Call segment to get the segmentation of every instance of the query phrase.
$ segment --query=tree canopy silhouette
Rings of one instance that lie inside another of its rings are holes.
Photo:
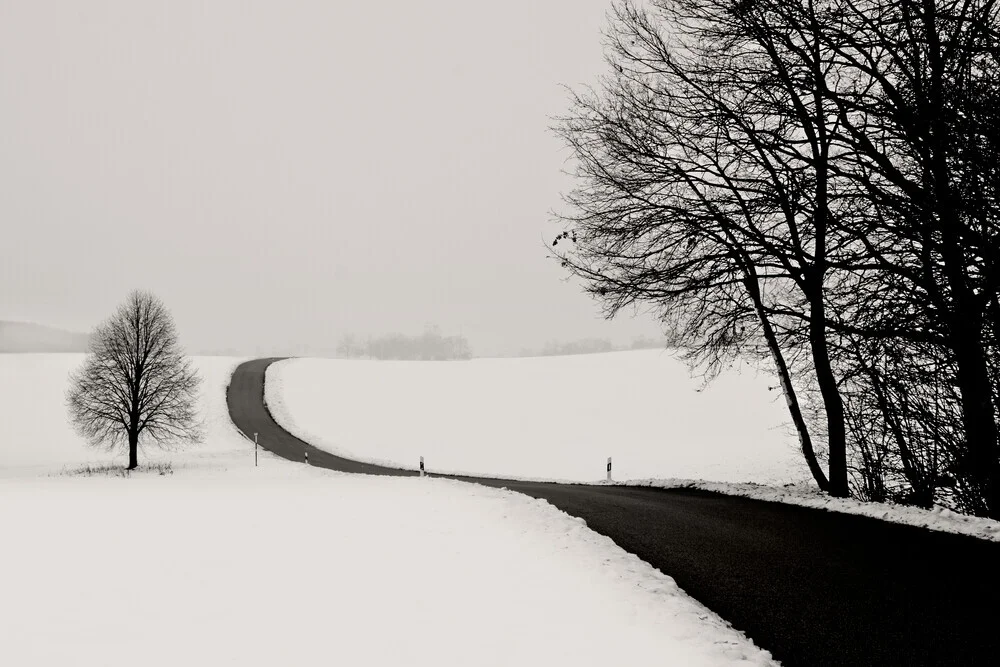
[[[166,446],[172,443],[195,442],[202,437],[196,409],[197,391],[201,380],[179,347],[172,317],[161,301],[151,293],[134,290],[107,321],[97,327],[91,338],[90,351],[81,367],[72,374],[67,400],[70,419],[76,430],[94,446],[116,449],[127,449],[129,457],[128,470],[138,467],[138,446],[148,444]]]
[[[606,44],[611,69],[596,88],[575,93],[571,110],[556,126],[576,157],[576,181],[554,243],[556,257],[605,305],[608,316],[636,303],[653,304],[673,342],[688,349],[690,361],[717,370],[737,357],[758,358],[778,375],[805,460],[818,485],[832,494],[929,505],[942,501],[961,510],[1000,518],[1000,168],[1000,3],[990,0],[655,0],[640,4],[616,2]]]

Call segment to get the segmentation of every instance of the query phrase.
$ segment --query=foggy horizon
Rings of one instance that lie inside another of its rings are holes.
[[[594,82],[605,70],[601,42],[608,2],[514,3],[484,11],[457,1],[336,6],[316,1],[285,3],[130,3],[119,0],[94,3],[24,3],[5,6],[0,29],[0,120],[6,129],[0,169],[6,184],[0,206],[8,241],[0,249],[4,288],[0,296],[0,318],[86,332],[105,319],[131,289],[150,289],[172,310],[185,349],[210,352],[329,354],[342,335],[415,334],[431,326],[467,338],[477,356],[512,354],[556,340],[607,338],[617,342],[660,333],[650,316],[603,321],[599,308],[546,252],[558,228],[550,220],[571,182],[562,171],[570,154],[548,128],[570,105],[566,89]]]

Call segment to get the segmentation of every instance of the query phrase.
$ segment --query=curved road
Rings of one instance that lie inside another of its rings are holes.
[[[632,487],[573,485],[452,477],[497,487],[501,486],[543,499],[568,513],[583,518],[590,527],[669,575],[687,592],[732,623],[787,666],[908,665],[1000,665],[1000,544],[848,515],[689,490],[666,490]],[[413,475],[417,473],[361,463],[328,454],[287,433],[270,417],[263,400],[265,369],[277,359],[258,359],[237,367],[226,396],[232,421],[250,438],[258,432],[261,445],[279,456],[301,462],[308,451],[311,464],[341,471],[385,475]]]

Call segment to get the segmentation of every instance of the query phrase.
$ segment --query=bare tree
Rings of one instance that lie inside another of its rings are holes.
[[[835,221],[844,245],[829,262],[832,275],[843,276],[856,298],[844,299],[827,288],[827,298],[836,306],[830,326],[840,334],[840,386],[859,398],[875,399],[863,419],[896,444],[897,462],[919,504],[930,505],[937,487],[957,488],[959,506],[979,514],[1000,517],[1000,456],[997,399],[998,356],[995,344],[1000,285],[995,267],[1000,251],[1000,232],[996,205],[1000,184],[997,166],[1000,98],[1000,5],[994,0],[761,0],[747,4],[743,13],[777,45],[775,64],[798,58],[807,51],[797,36],[807,35],[826,73],[821,90],[828,102],[827,132],[831,139],[830,176],[847,213]]]
[[[574,95],[572,111],[557,126],[576,157],[577,186],[569,195],[556,255],[605,306],[609,316],[636,302],[651,303],[675,344],[691,351],[690,358],[717,368],[737,356],[761,358],[770,351],[807,462],[819,486],[834,494],[895,499],[930,507],[943,494],[951,506],[1000,518],[1000,207],[1000,61],[1000,4],[995,0],[651,0],[641,4],[624,0],[616,3],[607,40],[610,73],[596,90]]]
[[[671,30],[664,30],[656,17],[629,1],[617,5],[608,41],[609,57],[615,71],[598,93],[574,97],[573,116],[562,119],[559,131],[576,153],[580,186],[567,197],[574,213],[563,217],[571,228],[555,240],[570,239],[575,249],[556,254],[607,306],[609,315],[636,301],[654,302],[675,343],[693,351],[693,358],[717,369],[738,354],[772,358],[808,465],[819,486],[837,496],[849,495],[845,419],[830,356],[826,289],[832,280],[827,269],[839,246],[834,227],[839,212],[830,195],[825,99],[814,85],[796,87],[793,81],[817,79],[815,58],[795,62],[796,71],[774,73],[773,43],[757,39],[767,33],[731,11],[731,3],[666,0],[653,3]],[[797,375],[810,380],[823,407],[829,476],[821,469],[795,388],[793,364],[809,366]]]
[[[116,449],[128,446],[130,471],[138,466],[138,445],[152,443],[162,446],[180,442],[197,442],[201,435],[196,412],[196,399],[200,379],[179,347],[173,321],[169,312],[157,297],[148,292],[134,291],[107,321],[96,329],[91,338],[90,351],[83,365],[72,374],[67,400],[70,419],[77,431],[94,446]]]

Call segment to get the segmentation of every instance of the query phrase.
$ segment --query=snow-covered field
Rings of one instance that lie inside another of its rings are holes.
[[[296,359],[274,363],[267,372],[266,401],[279,424],[323,449],[356,459],[414,469],[423,455],[429,470],[525,478],[542,478],[590,482],[604,478],[607,457],[612,457],[614,479],[664,477],[778,484],[799,481],[807,477],[793,438],[784,426],[788,416],[779,392],[767,389],[775,383],[748,370],[728,372],[702,390],[700,381],[690,378],[685,365],[661,350],[514,359],[479,359],[463,362],[379,362],[348,360]]]
[[[674,581],[548,504],[512,492],[435,479],[391,479],[330,473],[262,455],[260,468],[252,468],[252,451],[227,420],[223,391],[236,359],[196,358],[205,380],[203,406],[208,438],[200,448],[158,455],[173,465],[173,474],[139,473],[127,478],[66,476],[62,472],[98,458],[66,427],[63,401],[66,373],[81,361],[80,355],[0,355],[0,525],[4,541],[0,556],[0,665],[330,664],[391,665],[603,665],[627,661],[687,665],[771,664],[769,656],[677,588]]]

